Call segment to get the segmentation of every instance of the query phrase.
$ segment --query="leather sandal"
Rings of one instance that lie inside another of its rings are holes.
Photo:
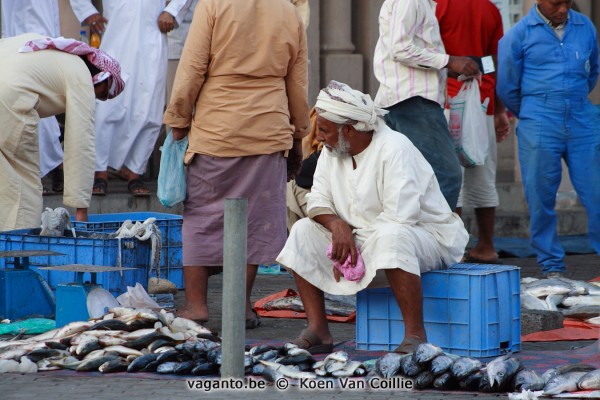
[[[422,339],[418,338],[410,337],[406,337],[400,345],[393,351],[394,353],[403,354],[408,354],[413,353],[417,350],[416,349],[420,344],[425,343]]]
[[[246,329],[254,329],[261,325],[262,322],[261,322],[260,318],[257,313],[254,309],[252,309],[253,317],[249,319],[246,319],[245,325]]]
[[[107,187],[108,183],[106,179],[100,178],[95,178],[94,180],[92,194],[98,196],[105,196],[107,191]]]
[[[136,197],[147,197],[151,195],[150,191],[149,190],[141,178],[137,178],[130,180],[128,183],[128,189],[133,196]]]
[[[315,334],[311,332],[303,331],[298,337],[290,342],[300,348],[306,350],[311,354],[318,354],[333,353],[333,344],[323,344],[320,338]]]

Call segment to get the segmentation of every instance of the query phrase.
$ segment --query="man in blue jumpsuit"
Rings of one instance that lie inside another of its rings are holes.
[[[599,73],[597,33],[591,21],[583,15],[571,10],[572,0],[538,0],[531,12],[509,31],[499,43],[497,93],[506,106],[519,120],[517,131],[519,157],[525,194],[529,208],[531,241],[544,276],[551,277],[561,276],[565,272],[564,253],[556,232],[557,218],[554,208],[562,171],[561,158],[568,164],[571,181],[588,215],[588,234],[594,249],[600,254],[600,114],[587,98],[589,92],[595,87]]]

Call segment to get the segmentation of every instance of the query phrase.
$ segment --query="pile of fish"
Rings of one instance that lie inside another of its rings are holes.
[[[559,311],[563,313],[564,317],[572,318],[600,325],[600,282],[589,282],[573,280],[561,277],[548,279],[523,278],[521,281],[521,306],[526,309]]]
[[[299,295],[289,296],[275,299],[265,303],[263,306],[264,310],[268,311],[279,310],[289,310],[299,312],[304,312],[304,306]],[[338,299],[330,298],[325,297],[325,309],[326,315],[343,316],[348,316],[356,311],[356,306]]]
[[[199,324],[163,311],[116,307],[99,319],[72,323],[46,333],[25,339],[17,338],[0,342],[0,372],[18,372],[23,373],[61,369],[80,371],[98,371],[102,373],[123,372],[152,372],[163,374],[206,376],[218,374],[222,362],[221,339]],[[247,349],[244,358],[245,373],[264,377],[267,381],[274,382],[283,377],[290,379],[326,379],[372,377],[377,375],[387,378],[402,376],[412,378],[417,389],[468,390],[487,392],[501,392],[526,390],[541,391],[547,396],[580,390],[592,390],[600,394],[600,370],[588,365],[567,365],[550,369],[540,376],[535,371],[524,368],[520,360],[510,354],[501,356],[484,365],[478,360],[444,353],[442,349],[430,343],[419,344],[415,352],[407,355],[389,353],[373,362],[351,361],[347,352],[337,351],[318,361],[307,351],[287,342],[284,346],[258,345]]]
[[[190,320],[175,317],[163,310],[157,312],[152,310],[118,307],[111,309],[101,318],[84,322],[73,322],[61,328],[23,340],[18,338],[0,342],[0,372],[31,372],[67,369],[78,371],[98,371],[103,373],[122,372],[155,372],[161,374],[192,375],[201,376],[218,374],[222,361],[220,338],[211,334],[209,330]],[[336,352],[329,355],[322,361],[317,362],[309,352],[289,343],[281,347],[261,345],[250,348],[245,352],[244,365],[247,374],[259,375],[272,382],[281,377],[295,379],[325,377],[341,377],[364,376],[368,371],[361,363],[350,360],[346,352]]]
[[[524,367],[519,359],[510,354],[498,357],[488,363],[484,366],[479,360],[466,357],[461,357],[444,353],[442,349],[429,343],[425,343],[418,346],[415,352],[407,355],[389,353],[376,361],[375,372],[386,379],[397,375],[413,378],[417,389],[433,388],[443,390],[459,390],[489,392],[519,392],[523,390],[542,391],[544,395],[554,395],[565,392],[574,392],[580,390],[600,390],[600,370],[592,366],[581,364],[567,365],[550,369],[541,376],[534,371]]]
[[[348,354],[343,351],[331,353],[323,361],[316,361],[308,351],[298,348],[295,344],[288,343],[279,349],[266,345],[262,345],[251,348],[246,357],[251,358],[247,361],[255,365],[246,371],[252,374],[262,376],[268,381],[274,382],[283,377],[290,379],[314,379],[318,377],[331,377],[340,378],[366,376],[367,368],[360,362],[350,360]]]
[[[151,310],[116,307],[100,318],[96,320],[72,322],[63,327],[29,338],[0,341],[0,372],[31,372],[61,369],[72,369],[78,371],[98,371],[106,373],[126,370],[132,372],[143,370],[170,373],[165,371],[158,371],[158,367],[167,362],[198,361],[203,359],[216,365],[216,361],[220,354],[220,339],[212,334],[209,330],[190,320],[176,317],[162,310],[158,312]],[[31,361],[36,368],[31,368]]]

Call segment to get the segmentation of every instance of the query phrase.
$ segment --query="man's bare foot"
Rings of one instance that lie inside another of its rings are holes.
[[[200,310],[185,308],[177,310],[177,316],[183,318],[189,319],[201,324],[208,322],[209,317],[208,308],[204,311]]]

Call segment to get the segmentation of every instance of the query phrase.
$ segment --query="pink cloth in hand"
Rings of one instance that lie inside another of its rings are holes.
[[[364,262],[360,253],[357,248],[357,261],[354,267],[351,264],[351,256],[349,253],[347,258],[343,264],[341,264],[336,260],[332,259],[332,244],[330,243],[326,253],[327,257],[332,260],[335,268],[342,273],[343,277],[347,280],[357,282],[363,278],[365,274],[365,267]]]

